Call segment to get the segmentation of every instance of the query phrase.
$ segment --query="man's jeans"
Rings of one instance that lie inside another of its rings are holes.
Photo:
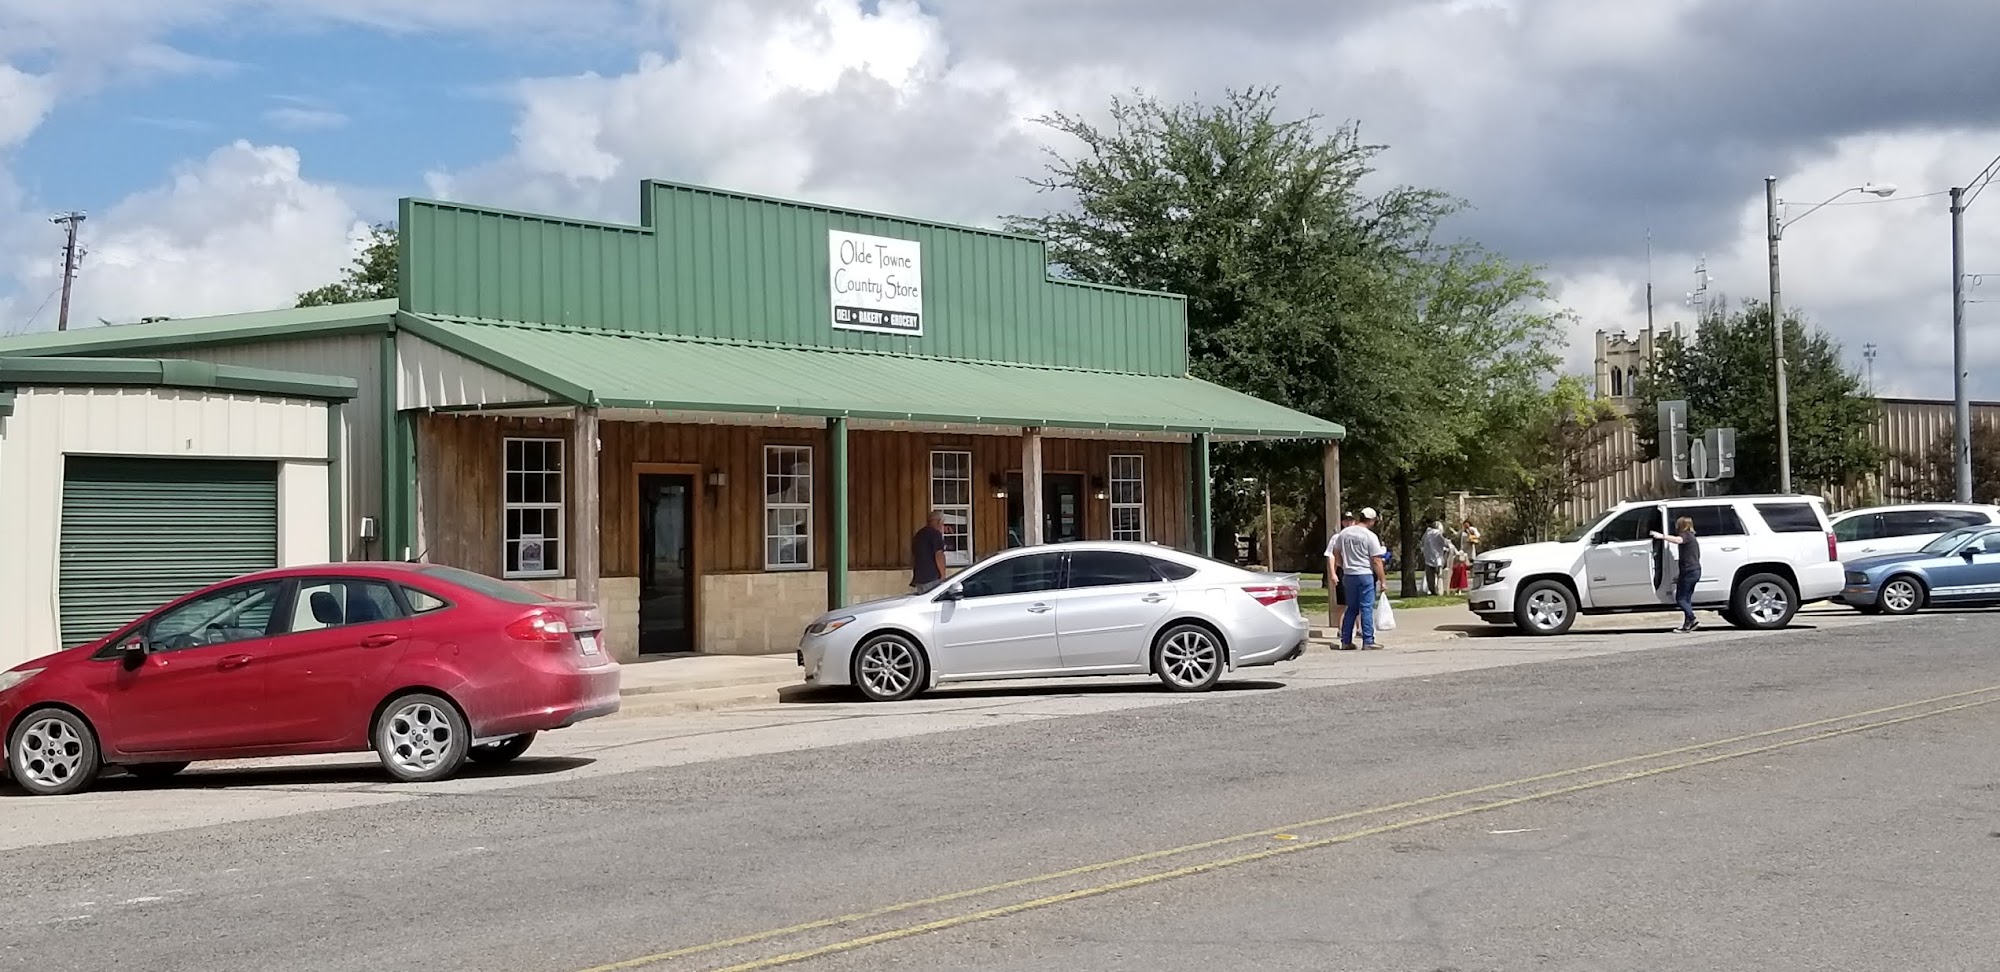
[[[1341,645],[1353,644],[1353,634],[1357,617],[1360,622],[1363,644],[1376,644],[1375,622],[1376,585],[1373,573],[1365,574],[1344,574],[1340,580],[1345,601],[1345,607],[1341,627]]]
[[[1692,604],[1696,586],[1700,577],[1700,570],[1681,571],[1676,580],[1676,603],[1683,613],[1683,626],[1692,626],[1696,620]]]

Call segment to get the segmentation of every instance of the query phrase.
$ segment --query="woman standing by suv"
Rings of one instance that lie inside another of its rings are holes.
[[[1682,516],[1675,523],[1675,535],[1667,536],[1653,530],[1650,537],[1680,546],[1679,567],[1676,584],[1676,602],[1685,619],[1678,632],[1693,632],[1699,625],[1693,610],[1693,601],[1696,585],[1700,577],[1700,547],[1691,517]]]

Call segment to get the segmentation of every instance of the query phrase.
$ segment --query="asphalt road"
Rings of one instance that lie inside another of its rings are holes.
[[[1366,969],[1985,969],[2000,942],[2000,765],[2000,615],[1946,614],[1537,664],[1204,700],[593,776],[553,775],[504,789],[435,789],[414,800],[7,851],[0,858],[0,969],[377,970],[575,972],[586,969]]]

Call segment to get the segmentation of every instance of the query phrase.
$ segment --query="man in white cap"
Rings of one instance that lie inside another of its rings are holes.
[[[1377,649],[1374,612],[1378,592],[1386,582],[1385,547],[1373,529],[1378,513],[1369,506],[1360,510],[1356,522],[1339,531],[1330,539],[1327,550],[1328,566],[1327,576],[1338,580],[1345,604],[1338,650],[1353,650],[1357,647],[1353,639],[1357,619],[1361,628],[1363,649]]]

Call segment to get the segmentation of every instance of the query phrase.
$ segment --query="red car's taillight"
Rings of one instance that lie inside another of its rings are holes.
[[[1299,590],[1295,587],[1280,585],[1245,586],[1245,591],[1262,605],[1269,607],[1288,600],[1297,600]]]
[[[1837,539],[1835,533],[1829,532],[1826,535],[1826,544],[1829,561],[1838,561]]]
[[[527,642],[567,644],[571,636],[567,622],[552,612],[542,609],[536,609],[506,626],[505,633],[510,639]]]

